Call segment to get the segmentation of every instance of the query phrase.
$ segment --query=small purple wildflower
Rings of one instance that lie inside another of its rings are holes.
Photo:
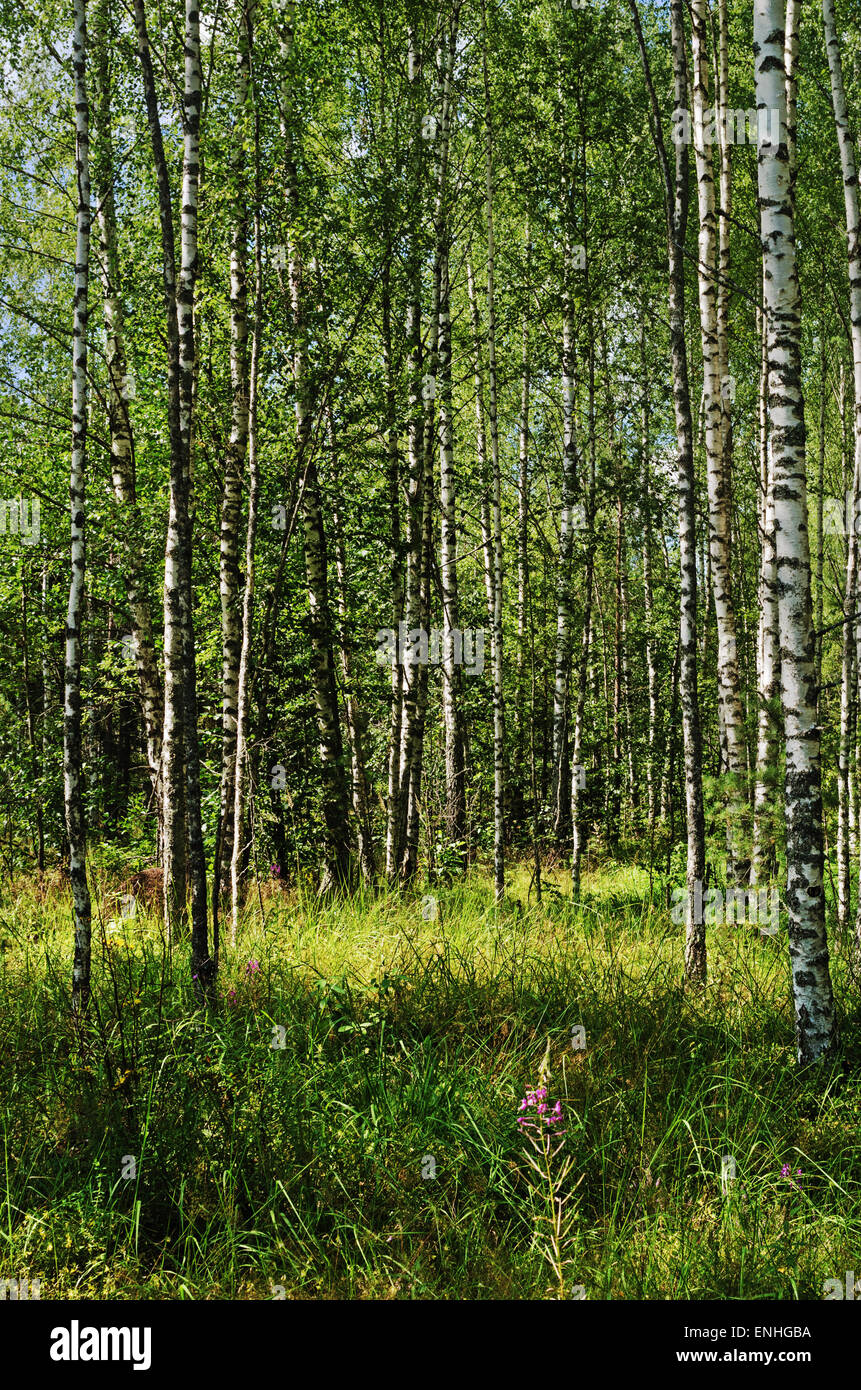
[[[541,1086],[536,1088],[528,1088],[525,1096],[520,1102],[518,1109],[522,1112],[531,1108],[536,1110],[537,1123],[522,1114],[518,1116],[517,1123],[521,1130],[525,1127],[539,1133],[547,1132],[540,1126],[550,1127],[564,1120],[561,1101],[557,1100],[553,1106],[552,1111],[548,1114],[547,1087]]]

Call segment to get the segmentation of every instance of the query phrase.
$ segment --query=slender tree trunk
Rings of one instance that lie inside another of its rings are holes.
[[[861,750],[858,745],[858,708],[857,685],[858,678],[856,658],[853,645],[851,673],[853,696],[850,706],[850,734],[849,738],[850,758],[848,785],[849,849],[850,866],[855,862],[861,841],[859,835],[858,812],[858,770],[861,759]],[[856,570],[856,608],[857,606],[857,568]]]
[[[481,505],[481,525],[488,618],[493,632],[496,623],[499,574],[497,564],[495,509],[492,503],[495,485],[495,478],[488,460],[485,427],[485,398],[481,351],[481,325],[472,262],[467,260],[468,289],[472,321],[474,370],[476,390],[477,457],[482,490]],[[494,764],[495,774],[494,797],[494,881],[498,902],[504,895],[504,860],[502,788],[502,769],[497,765],[505,755],[501,721],[496,718],[496,701],[501,699],[501,688],[497,690],[497,671],[494,663]],[[502,880],[501,887],[497,874],[497,868]]]
[[[343,520],[343,505],[339,451],[334,412],[330,398],[325,408],[329,461],[329,489],[331,508],[339,627],[338,640],[344,696],[344,707],[349,747],[351,798],[356,821],[359,867],[364,881],[372,885],[376,879],[376,862],[373,843],[369,789],[364,747],[364,730],[367,722],[360,705],[354,668],[353,644],[348,596],[346,548]],[[393,379],[388,368],[391,350],[390,324],[385,309],[386,294],[384,288],[384,340],[387,365],[387,448],[390,482],[393,470],[397,485],[397,435]],[[331,354],[326,327],[322,331],[327,367],[331,370]],[[328,310],[321,282],[320,293],[321,316],[324,326],[328,320]],[[319,266],[315,260],[314,269],[320,280]]]
[[[333,639],[325,537],[319,484],[314,460],[310,457],[305,465],[306,481],[302,511],[315,701],[323,782],[323,812],[326,829],[325,866],[319,892],[324,893],[337,886],[347,886],[350,876],[350,852],[348,798],[333,660]],[[308,438],[302,432],[307,422],[299,417],[297,425],[301,454],[308,448]],[[298,366],[297,380],[305,369],[303,363]],[[297,406],[297,414],[307,407],[301,401]]]
[[[846,565],[846,581],[843,608],[840,715],[838,753],[837,905],[838,922],[842,929],[849,927],[851,908],[850,807],[850,769],[852,753],[852,709],[855,699],[853,683],[854,669],[854,628],[857,602],[857,542],[853,527],[848,538]],[[853,490],[853,500],[857,493],[857,473],[856,486]]]
[[[623,527],[623,545],[620,593],[621,615],[621,661],[627,782],[626,791],[628,808],[632,818],[636,817],[640,808],[639,781],[636,759],[634,731],[634,719],[632,711],[632,685],[629,652],[629,633],[630,613],[626,538]]]
[[[653,835],[657,812],[657,768],[658,678],[655,656],[654,608],[652,569],[652,532],[650,466],[650,390],[646,354],[645,331],[645,312],[641,316],[640,348],[642,397],[641,414],[641,431],[642,449],[641,472],[643,535],[643,571],[645,630],[645,648],[647,669],[649,712],[647,778],[647,810],[650,834]]]
[[[461,632],[457,567],[458,557],[457,486],[454,462],[450,267],[450,235],[445,220],[439,230],[442,240],[439,310],[438,365],[439,406],[438,415],[439,447],[439,491],[441,523],[440,572],[443,614],[442,697],[445,734],[446,796],[445,828],[449,844],[461,846],[466,832],[465,807],[465,765],[462,714],[462,667],[457,658],[458,636]]]
[[[617,850],[622,827],[622,784],[623,778],[622,755],[622,571],[624,560],[624,525],[619,462],[617,457],[616,468],[617,495],[616,500],[616,534],[613,606],[613,668],[611,778],[607,828],[609,845],[612,851]]]
[[[565,791],[568,785],[566,752],[567,740],[567,711],[572,618],[571,603],[571,576],[574,535],[574,511],[577,483],[577,447],[575,417],[576,384],[575,377],[575,332],[572,281],[574,252],[570,232],[566,227],[563,263],[562,413],[563,425],[562,490],[559,522],[558,563],[556,590],[556,626],[552,728],[553,781],[552,785],[554,829],[558,840],[563,835],[566,816]]]
[[[65,635],[65,704],[63,762],[65,815],[70,854],[70,875],[74,907],[74,947],[72,1009],[79,1016],[86,1010],[90,996],[91,952],[91,902],[86,870],[86,826],[84,809],[81,737],[81,614],[84,600],[86,568],[86,502],[88,366],[87,335],[90,230],[91,222],[89,155],[89,110],[87,88],[87,33],[86,0],[75,0],[72,51],[75,99],[75,159],[77,194],[73,328],[72,439],[70,482],[70,519],[71,576]]]
[[[390,273],[387,266],[383,279],[382,296],[384,361],[386,377],[386,447],[391,529],[391,582],[392,626],[398,637],[398,648],[405,615],[406,594],[404,557],[401,530],[401,488],[396,409],[396,394],[392,326]],[[402,847],[402,819],[400,805],[401,768],[401,749],[404,727],[404,667],[399,650],[391,671],[391,703],[387,781],[386,873],[390,882],[396,875],[399,851]],[[416,298],[415,269],[411,267],[411,288],[413,292],[408,310],[407,329],[411,402],[414,408],[419,387],[416,360],[420,355],[420,344],[416,343],[419,308]],[[410,433],[410,483],[415,482],[414,434]],[[420,527],[413,526],[409,540],[420,544]]]
[[[437,69],[428,144],[432,150],[434,199],[433,218],[433,266],[427,349],[422,362],[419,309],[420,245],[418,234],[411,244],[408,320],[408,356],[411,378],[410,425],[410,561],[408,569],[408,629],[418,617],[417,626],[427,632],[430,621],[430,586],[433,532],[435,422],[439,351],[441,285],[447,194],[451,111],[451,81],[461,2],[457,0],[450,20],[440,16]],[[401,881],[410,882],[417,873],[418,861],[425,723],[428,694],[428,666],[413,659],[405,663],[405,717],[401,761],[400,813],[403,818],[403,851],[399,861]],[[417,33],[411,27],[409,56],[416,71]],[[420,414],[415,386],[424,367],[421,390],[423,408]],[[415,138],[418,186],[421,163]]]
[[[337,440],[333,411],[330,406],[327,410],[327,427],[330,455],[330,473],[332,485],[332,522],[335,562],[340,639],[339,643],[351,772],[351,796],[356,823],[359,868],[364,882],[370,885],[376,881],[376,861],[373,842],[369,789],[363,737],[366,719],[360,706],[354,669],[353,646],[347,591],[346,551],[343,525],[341,487]]]
[[[194,364],[193,306],[197,259],[196,215],[199,168],[200,54],[198,13],[192,0],[186,0],[184,103],[185,121],[183,160],[180,281],[178,286],[170,187],[143,0],[134,0],[134,17],[158,190],[165,306],[167,326],[168,416],[170,443],[170,497],[165,558],[164,603],[164,721],[162,742],[165,919],[170,933],[186,921],[187,870],[190,862],[192,883],[192,971],[200,990],[208,994],[214,966],[208,955],[206,879],[200,812],[199,763],[191,586],[191,476],[190,451]]]
[[[723,399],[722,370],[726,351],[725,296],[721,305],[724,333],[719,332],[718,297],[718,237],[711,145],[705,143],[706,112],[710,109],[709,42],[709,14],[707,0],[692,0],[692,26],[694,117],[694,141],[699,211],[698,272],[700,318],[704,369],[704,401],[709,510],[709,554],[716,622],[719,713],[730,781],[728,796],[728,877],[735,883],[747,882],[751,864],[744,851],[743,836],[747,805],[743,783],[746,767],[737,647],[735,608],[731,582],[731,509],[730,476],[725,452],[728,418]]]
[[[214,937],[217,929],[222,884],[222,867],[232,863],[233,854],[239,672],[242,648],[242,608],[240,600],[239,537],[242,507],[242,484],[249,433],[249,394],[247,249],[248,235],[247,174],[245,152],[249,135],[250,51],[250,30],[245,0],[239,2],[236,65],[236,119],[233,132],[231,174],[234,196],[230,267],[230,329],[231,427],[226,453],[221,505],[219,558],[222,644],[222,739],[218,821],[213,868],[212,905]]]
[[[422,391],[426,398],[426,423],[422,513],[420,625],[426,632],[430,621],[430,586],[433,527],[433,446],[438,439],[440,463],[440,504],[442,538],[440,572],[443,597],[443,706],[446,731],[446,821],[449,840],[463,840],[465,829],[463,748],[459,698],[450,674],[460,677],[460,668],[454,664],[452,629],[457,626],[456,550],[451,397],[451,350],[448,293],[448,176],[452,97],[452,78],[461,4],[456,1],[451,17],[441,20],[437,63],[438,73],[434,109],[441,113],[434,138],[434,271],[426,374]],[[402,787],[402,800],[407,809],[407,828],[401,872],[403,880],[410,880],[417,868],[424,728],[428,694],[428,666],[424,662],[410,676],[416,688],[414,726],[411,732],[409,757],[405,762],[408,796]],[[440,402],[438,427],[434,431],[436,397]]]
[[[424,442],[423,359],[421,329],[421,265],[424,239],[418,218],[409,233],[409,249],[406,270],[406,363],[409,404],[407,432],[408,471],[406,575],[400,553],[400,500],[392,519],[392,594],[394,626],[403,618],[406,632],[419,627],[422,598],[422,556],[425,459]],[[386,878],[392,883],[398,875],[406,849],[410,801],[410,781],[414,764],[418,722],[418,674],[414,665],[407,665],[400,650],[393,670],[387,777]],[[411,19],[408,31],[407,69],[411,123],[411,147],[410,174],[413,196],[418,201],[422,189],[423,141],[421,137],[421,81],[417,30]],[[390,501],[399,481],[389,476]]]
[[[823,342],[821,356],[821,383],[819,409],[817,486],[816,491],[816,597],[815,618],[816,640],[817,714],[818,719],[822,692],[822,661],[824,610],[824,501],[827,370],[827,361]]]
[[[861,208],[858,190],[858,173],[854,136],[849,124],[840,50],[835,18],[834,0],[823,0],[825,35],[831,83],[832,103],[839,144],[844,190],[850,296],[850,313],[853,359],[854,413],[853,517],[850,529],[847,566],[847,588],[844,613],[850,625],[854,622],[857,599],[857,547],[861,526]],[[856,927],[856,956],[861,957],[861,891],[859,894]],[[861,633],[856,622],[856,679],[861,679]],[[842,706],[841,701],[841,757],[844,753]],[[848,685],[849,676],[844,663],[844,681]],[[844,630],[844,649],[848,642],[848,631]],[[845,751],[847,762],[849,751],[848,747]]]
[[[42,874],[45,866],[45,845],[43,808],[41,795],[38,790],[40,776],[44,770],[36,735],[36,694],[31,676],[27,596],[30,585],[30,578],[22,567],[22,645],[23,679],[25,698],[28,740],[30,745],[31,765],[35,798],[37,869]]]
[[[540,906],[542,899],[540,822],[540,807],[544,798],[539,793],[536,771],[536,667],[535,644],[535,618],[528,572],[526,582],[526,599],[529,611],[530,671],[530,710],[529,733],[530,787],[532,805],[531,832],[533,859],[533,871],[532,880],[535,884],[537,902]]]
[[[523,817],[523,803],[526,798],[526,738],[528,721],[525,716],[525,674],[526,598],[528,571],[529,449],[531,367],[529,322],[528,309],[524,307],[522,319],[522,371],[520,411],[518,423],[518,503],[516,543],[517,559],[517,675],[515,769],[514,782],[518,805],[518,819]],[[525,271],[528,290],[531,273],[531,244],[529,226],[527,221],[525,255]]]
[[[177,306],[179,338],[180,426],[182,441],[181,495],[177,507],[180,539],[178,580],[180,588],[179,614],[181,631],[183,702],[183,729],[189,878],[191,889],[191,938],[192,976],[198,981],[198,992],[209,994],[215,965],[209,954],[206,865],[202,826],[192,571],[192,527],[193,505],[192,454],[194,390],[196,362],[194,330],[194,300],[198,269],[197,219],[200,173],[200,118],[202,86],[198,0],[185,0],[184,142],[181,211],[181,251]]]
[[[722,416],[722,457],[731,511],[733,448],[732,397],[730,389],[729,342],[729,314],[731,259],[730,233],[732,214],[732,145],[729,138],[728,121],[728,88],[729,76],[727,0],[718,0],[718,48],[717,77],[719,154],[720,163],[718,223],[718,275],[716,309]]]
[[[669,169],[659,108],[635,0],[629,0],[643,63],[652,114],[653,134],[664,181],[669,267],[669,307],[673,389],[677,444],[677,481],[681,576],[679,689],[683,716],[687,826],[687,894],[685,972],[689,984],[704,983],[707,972],[705,928],[695,908],[698,884],[701,890],[705,867],[704,818],[702,786],[702,743],[697,684],[696,484],[693,455],[693,435],[685,331],[685,267],[684,248],[688,209],[688,151],[683,140],[676,143],[674,176]],[[674,110],[684,110],[687,91],[683,0],[671,0],[671,40],[674,80]]]
[[[231,870],[231,945],[236,947],[241,894],[242,859],[244,847],[245,791],[248,762],[248,736],[251,678],[251,657],[256,580],[256,542],[260,489],[258,450],[258,388],[262,331],[262,280],[261,191],[259,139],[259,113],[255,104],[254,120],[255,195],[254,200],[254,237],[255,259],[254,312],[249,380],[248,409],[248,469],[249,477],[245,556],[245,581],[242,612],[242,635],[237,692],[236,743]],[[246,10],[249,51],[253,40],[251,11]]]
[[[590,331],[588,400],[589,416],[589,481],[585,521],[587,536],[586,544],[584,614],[579,662],[573,737],[571,787],[572,856],[571,864],[572,880],[572,898],[576,901],[580,896],[582,860],[585,841],[583,826],[583,802],[582,793],[585,789],[586,770],[582,762],[586,697],[588,684],[589,660],[592,631],[592,613],[594,578],[596,483],[596,437],[594,349]],[[589,287],[587,279],[587,303],[589,300]],[[590,302],[590,330],[591,326],[591,306]]]
[[[472,350],[475,386],[476,426],[476,451],[481,491],[480,512],[484,578],[488,617],[492,625],[494,619],[495,603],[495,579],[490,495],[492,486],[490,474],[485,423],[486,413],[483,366],[481,355],[482,328],[478,306],[474,272],[472,260],[467,257],[467,280],[472,330]]]
[[[403,760],[401,803],[406,815],[404,846],[400,872],[403,883],[411,882],[418,872],[419,844],[425,724],[428,699],[428,666],[425,662],[411,671],[411,689],[414,693],[414,707],[408,728],[407,755]],[[435,413],[434,402],[432,398],[426,401],[423,459],[420,557],[418,599],[419,627],[427,632],[430,622],[431,597],[430,588],[433,536]],[[436,361],[436,336],[439,272],[437,265],[430,331],[431,343],[427,359],[433,373]]]
[[[488,66],[488,44],[485,0],[481,0],[482,62],[485,104],[486,144],[487,259],[488,402],[491,449],[490,504],[492,527],[491,547],[493,580],[490,616],[492,635],[494,811],[494,886],[496,903],[501,903],[504,897],[505,841],[505,712],[503,692],[503,559],[496,344],[494,209],[494,149],[491,116],[492,102]]]
[[[774,802],[776,792],[775,773],[779,750],[779,731],[774,708],[780,689],[780,654],[776,581],[776,545],[774,525],[774,479],[768,434],[768,357],[764,314],[757,313],[761,329],[761,366],[759,384],[760,527],[762,539],[759,584],[759,619],[757,645],[757,692],[758,706],[756,775],[754,789],[754,816],[751,882],[753,886],[763,885],[773,880],[777,872]]]
[[[789,932],[799,1063],[815,1060],[836,1045],[836,1027],[824,916],[822,812],[819,731],[816,721],[815,639],[812,622],[805,466],[805,432],[801,372],[801,329],[790,169],[786,157],[787,124],[784,0],[754,0],[754,44],[757,109],[779,113],[781,144],[759,141],[758,186],[763,252],[763,272],[769,368],[769,411],[774,490],[778,605],[786,760],[786,800]]]
[[[845,579],[841,652],[840,721],[838,739],[837,920],[842,928],[848,927],[851,915],[851,877],[855,851],[854,846],[853,763],[855,704],[855,647],[854,616],[857,606],[857,539],[854,534],[855,504],[852,489],[852,475],[849,470],[846,426],[845,367],[840,361],[837,396],[841,441],[840,491],[841,513],[845,518],[843,545]],[[817,680],[821,700],[822,640],[822,618],[817,614]],[[823,344],[822,390],[827,391],[828,378]],[[820,438],[824,432],[825,403],[820,402]],[[848,510],[843,512],[843,499]]]
[[[303,478],[302,513],[312,661],[312,674],[323,785],[323,816],[326,829],[325,860],[320,893],[348,884],[350,874],[349,805],[333,658],[333,627],[329,598],[328,562],[319,483],[311,436],[312,416],[309,385],[303,254],[298,224],[299,208],[298,175],[294,142],[292,89],[289,71],[294,45],[294,5],[290,3],[281,22],[281,57],[286,74],[281,86],[281,133],[286,159],[287,200],[291,223],[288,238],[288,266],[293,334],[293,373],[295,400],[297,468]]]
[[[465,761],[462,716],[462,669],[458,649],[462,642],[460,623],[457,571],[457,494],[454,461],[449,263],[449,247],[446,239],[441,262],[439,321],[439,437],[441,534],[440,573],[443,612],[442,695],[445,732],[446,796],[445,830],[449,845],[463,847],[466,831],[465,790]]]
[[[171,458],[170,471],[171,489],[165,559],[164,602],[164,652],[165,674],[162,743],[163,868],[165,921],[169,934],[185,921],[187,881],[183,731],[182,649],[179,606],[180,531],[177,499],[183,496],[183,447],[180,423],[179,344],[177,308],[175,244],[170,189],[143,0],[134,0],[135,25],[157,182],[162,245],[163,279],[168,348],[168,413]]]
[[[661,780],[661,794],[660,798],[661,818],[669,830],[668,844],[672,844],[674,839],[675,787],[675,766],[676,736],[679,696],[679,682],[681,651],[681,642],[677,641],[671,676],[671,695],[664,739],[664,762]]]
[[[153,790],[153,802],[161,823],[160,772],[163,699],[160,674],[155,648],[143,550],[140,541],[142,521],[136,498],[133,436],[129,409],[130,387],[125,340],[125,329],[118,258],[114,188],[110,66],[109,55],[113,39],[109,0],[98,0],[93,16],[94,141],[93,180],[97,210],[98,254],[102,279],[108,385],[108,415],[113,493],[125,515],[120,538],[123,574],[131,619],[132,647],[141,696],[149,772]]]

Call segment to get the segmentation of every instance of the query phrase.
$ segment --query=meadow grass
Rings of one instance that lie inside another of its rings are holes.
[[[41,1278],[41,1298],[338,1298],[526,1299],[554,1297],[555,1284],[537,1234],[542,1216],[516,1124],[517,1108],[550,1043],[551,1091],[567,1117],[564,1158],[572,1158],[565,1277],[590,1299],[820,1299],[824,1280],[861,1267],[861,1177],[858,1146],[861,1024],[845,943],[831,940],[843,1035],[841,1058],[803,1074],[796,1070],[785,935],[769,939],[741,925],[708,929],[710,984],[701,996],[682,989],[682,936],[640,869],[622,866],[587,875],[581,903],[571,904],[564,874],[550,881],[540,908],[528,894],[529,871],[514,869],[510,901],[497,911],[484,873],[432,890],[439,903],[436,921],[422,917],[422,896],[380,893],[325,904],[271,885],[251,896],[236,950],[223,943],[217,1008],[208,1013],[195,1002],[185,942],[167,949],[159,921],[142,914],[107,927],[116,905],[107,881],[95,883],[92,1010],[77,1034],[68,1009],[71,956],[70,902],[58,893],[41,902],[30,881],[6,890],[0,908],[0,1276]],[[737,1178],[722,1191],[722,1156],[734,1158]],[[573,1026],[585,1029],[585,1049],[572,1046]]]

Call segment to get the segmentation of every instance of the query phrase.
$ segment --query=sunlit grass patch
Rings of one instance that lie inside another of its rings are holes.
[[[71,943],[68,903],[55,893],[41,903],[22,889],[0,906],[0,1091],[2,1263],[42,1279],[42,1297],[267,1298],[542,1298],[553,1295],[554,1282],[536,1235],[539,1212],[524,1176],[516,1110],[547,1048],[553,1092],[563,1106],[576,1214],[566,1237],[567,1282],[584,1286],[588,1298],[821,1297],[822,1282],[857,1266],[861,1205],[857,1152],[858,1077],[837,1061],[807,1077],[796,1072],[784,941],[734,927],[709,927],[710,983],[699,997],[683,990],[682,939],[661,899],[647,900],[641,869],[587,876],[588,911],[557,893],[496,907],[486,878],[339,903],[280,891],[249,903],[235,951],[224,923],[217,1007],[207,1015],[195,1007],[186,942],[167,947],[160,921],[142,908],[110,936],[94,921],[94,1006],[79,1040],[67,1014]],[[861,1051],[855,1005],[843,1019],[844,1057]],[[736,1176],[724,1191],[721,1164],[732,1156]],[[421,904],[432,893],[438,910],[428,918]]]

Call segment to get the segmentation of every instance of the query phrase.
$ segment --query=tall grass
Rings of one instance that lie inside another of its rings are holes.
[[[0,908],[0,1277],[42,1277],[42,1298],[544,1298],[555,1294],[516,1120],[518,1100],[534,1084],[549,1039],[553,1095],[563,1098],[570,1176],[566,1279],[592,1299],[821,1298],[823,1281],[859,1266],[861,1197],[858,1147],[861,1029],[841,944],[835,948],[835,976],[842,1003],[843,1059],[802,1075],[795,1067],[786,942],[740,926],[709,929],[710,985],[701,997],[682,989],[682,940],[667,911],[647,898],[648,875],[621,868],[587,880],[582,903],[572,906],[562,878],[540,906],[494,908],[490,884],[478,874],[451,888],[437,888],[439,917],[423,920],[420,897],[381,895],[325,904],[279,891],[250,901],[237,952],[222,949],[218,1009],[208,1014],[196,1007],[184,944],[168,950],[158,922],[143,915],[105,927],[115,909],[106,883],[96,899],[92,1013],[76,1036],[68,1011],[71,947],[69,903],[59,895],[41,904],[30,885],[7,894]],[[737,1179],[722,1192],[722,1156],[735,1158]],[[585,1028],[585,1050],[571,1046],[576,1024]],[[528,873],[512,889],[525,903]]]

